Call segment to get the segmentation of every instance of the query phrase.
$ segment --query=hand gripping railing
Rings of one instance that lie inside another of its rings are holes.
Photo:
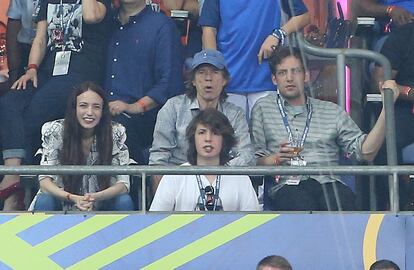
[[[316,47],[310,44],[303,39],[303,34],[299,34],[297,35],[299,47],[308,54],[325,58],[336,58],[338,90],[338,105],[345,109],[345,99],[346,95],[345,88],[345,77],[346,57],[353,58],[366,58],[380,64],[384,70],[384,80],[388,80],[391,79],[391,66],[389,60],[381,54],[372,51],[360,49],[332,49]],[[393,91],[390,89],[384,89],[384,105],[385,111],[386,131],[385,135],[386,139],[387,159],[388,165],[392,166],[397,165],[396,136],[395,133],[395,121],[393,95]],[[398,179],[394,174],[393,177],[389,177],[390,198],[391,208],[393,212],[397,212],[399,208]]]

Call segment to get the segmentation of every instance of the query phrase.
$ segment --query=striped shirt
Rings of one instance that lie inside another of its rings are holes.
[[[361,160],[361,148],[366,136],[345,111],[335,104],[330,102],[309,98],[307,100],[311,103],[313,112],[308,134],[304,145],[304,149],[301,154],[307,162],[307,166],[333,166],[338,165],[340,151],[350,156],[354,156],[357,160]],[[252,110],[252,136],[256,149],[255,153],[257,157],[264,157],[278,152],[279,144],[287,141],[288,137],[277,103],[277,93],[274,92],[258,100]],[[305,126],[307,115],[307,110],[306,106],[292,106],[287,102],[283,100],[283,105],[287,114],[289,123],[295,138],[299,132],[299,137],[301,137]],[[309,177],[316,179],[321,183],[331,182],[341,179],[337,175],[313,175]]]

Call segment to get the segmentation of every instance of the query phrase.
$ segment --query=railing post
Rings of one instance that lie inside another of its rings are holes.
[[[146,174],[147,173],[143,172],[141,174],[141,193],[141,205],[142,209],[141,210],[144,215],[146,212]]]
[[[399,210],[399,195],[398,188],[399,190],[398,183],[398,175],[395,171],[390,178],[389,182],[390,186],[390,196],[391,212],[395,213],[393,214],[398,214]]]
[[[393,91],[390,89],[384,89],[384,95],[385,123],[386,141],[387,157],[387,161],[388,165],[394,166],[398,163],[397,159],[396,142],[395,125],[395,121],[393,95]],[[394,173],[393,177],[389,176],[389,188],[391,209],[394,213],[399,211],[399,205],[398,192],[399,194],[398,177]]]
[[[346,70],[345,55],[340,53],[337,57],[337,96],[338,96],[337,100],[338,104],[341,108],[345,110],[346,108]]]

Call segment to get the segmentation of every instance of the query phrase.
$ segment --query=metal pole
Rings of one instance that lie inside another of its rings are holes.
[[[338,98],[337,100],[338,104],[341,108],[345,110],[346,108],[346,80],[346,72],[345,55],[340,53],[337,57],[337,88],[338,86],[337,93]]]
[[[392,177],[391,175],[390,177],[392,181],[390,183],[393,191],[391,194],[390,198],[391,208],[390,210],[395,214],[397,214],[399,211],[399,194],[398,189],[399,191],[398,182],[398,177],[397,173],[393,173]]]
[[[394,110],[393,91],[390,89],[384,89],[384,103],[386,130],[385,129],[386,135],[387,163],[391,166],[397,165],[396,137],[395,132],[395,119]],[[399,212],[399,200],[397,200],[399,191],[398,184],[398,177],[389,176],[389,191],[391,208],[393,212]]]
[[[208,174],[239,175],[294,175],[298,174],[311,175],[318,175],[322,174],[327,175],[343,174],[364,175],[389,175],[395,173],[401,175],[414,174],[414,165],[392,166],[364,166],[360,165],[346,166],[308,166],[304,167],[284,166],[253,166],[249,167],[221,166],[108,166],[100,165],[92,166],[70,165],[53,166],[43,165],[24,165],[20,166],[0,166],[0,175],[33,175],[50,174],[54,175],[59,174],[65,174],[82,175],[86,174],[101,175],[140,175],[144,173],[147,175],[179,175]]]
[[[147,173],[143,172],[141,174],[141,186],[142,184],[141,193],[142,191],[141,197],[142,195],[141,202],[142,208],[141,210],[144,215],[146,212],[146,174]]]

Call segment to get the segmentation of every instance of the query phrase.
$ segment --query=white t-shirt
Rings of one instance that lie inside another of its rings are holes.
[[[165,175],[162,179],[157,190],[150,208],[150,211],[195,211],[200,194],[200,192],[195,175]],[[224,211],[260,211],[258,200],[255,192],[253,188],[249,177],[245,175],[221,175],[219,196],[221,200]],[[200,176],[203,187],[209,186],[211,182],[203,175]],[[215,180],[212,185],[214,188],[217,182]]]

